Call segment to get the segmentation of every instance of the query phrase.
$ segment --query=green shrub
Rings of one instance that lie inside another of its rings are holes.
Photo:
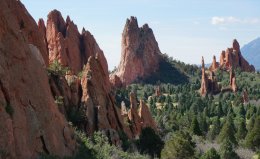
[[[48,73],[48,74],[52,74],[60,76],[65,76],[66,74],[69,70],[69,68],[67,67],[62,66],[59,62],[58,60],[54,60],[49,66],[47,69]]]

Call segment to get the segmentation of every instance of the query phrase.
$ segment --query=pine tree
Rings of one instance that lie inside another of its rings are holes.
[[[221,127],[220,120],[218,116],[213,122],[213,124],[209,132],[209,138],[210,140],[214,140],[219,133],[220,133]]]
[[[225,139],[222,143],[220,149],[220,151],[221,159],[239,159],[239,157],[234,150],[234,147],[231,141],[227,139]]]
[[[164,159],[171,159],[169,158],[178,159],[190,159],[194,158],[195,150],[195,144],[192,140],[191,136],[187,133],[185,133],[181,131],[182,132],[178,132],[174,133],[172,137],[166,142],[164,147],[161,153],[161,158]]]
[[[239,106],[238,115],[242,117],[243,118],[245,118],[246,112],[243,105],[244,104],[240,104]]]
[[[222,117],[224,114],[222,107],[222,105],[220,101],[218,105],[216,108],[215,115],[219,116],[217,117]]]
[[[228,140],[235,146],[239,145],[238,144],[237,141],[235,137],[235,131],[236,133],[235,129],[232,116],[227,116],[226,119],[226,121],[222,128],[218,138],[219,142],[223,142],[224,140]]]
[[[210,149],[204,154],[199,158],[201,159],[220,159],[220,155],[218,153],[215,148],[212,148]]]
[[[238,124],[238,127],[236,135],[237,140],[243,140],[247,134],[246,124],[244,119],[241,119]]]
[[[247,129],[249,133],[252,129],[253,129],[255,121],[255,115],[253,115],[250,119],[247,125]]]
[[[190,130],[192,134],[200,136],[201,134],[202,136],[202,133],[200,129],[200,126],[198,122],[197,117],[195,114],[194,117],[193,117],[191,125]]]
[[[255,120],[253,129],[250,131],[248,133],[246,137],[246,146],[253,149],[260,149],[260,117],[257,117]]]

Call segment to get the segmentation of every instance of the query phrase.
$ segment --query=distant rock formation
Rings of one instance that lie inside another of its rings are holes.
[[[243,71],[252,72],[256,71],[255,70],[254,66],[249,64],[244,58],[240,50],[240,46],[237,40],[235,39],[234,38],[232,48],[227,48],[226,51],[222,51],[220,57],[220,68],[226,70],[230,70],[232,66],[234,69],[239,68]],[[214,70],[214,68],[211,69]],[[214,64],[214,59],[213,62]],[[213,63],[212,66],[213,68]]]
[[[230,75],[230,79],[229,77],[230,83],[229,82],[230,86],[230,87],[233,92],[236,92],[237,90],[236,79],[234,70],[233,70],[231,66]]]
[[[210,71],[206,73],[205,68],[204,59],[202,56],[202,69],[201,67],[202,72],[201,83],[200,94],[204,96],[208,93],[216,94],[216,93],[220,92],[221,87],[218,83],[216,79],[215,74],[213,71]]]
[[[149,28],[148,24],[144,24],[141,28],[139,28],[137,20],[134,16],[129,19],[128,18],[122,34],[121,55],[121,59],[118,68],[114,74],[118,76],[124,86],[132,83],[138,80],[143,79],[148,76],[159,68],[159,64],[161,57],[161,53],[151,28]]]
[[[16,158],[20,159],[31,158],[39,158],[41,153],[56,155],[63,157],[72,155],[75,151],[76,142],[73,138],[73,133],[65,118],[59,111],[51,94],[46,71],[42,64],[43,60],[48,66],[48,58],[43,33],[39,31],[37,25],[20,1],[14,0],[1,0],[0,3],[0,121],[0,150],[6,154],[5,158]]]
[[[219,64],[220,63],[216,62],[216,58],[214,54],[213,59],[213,61],[210,67],[209,68],[210,71],[214,71],[218,69],[219,68]]]

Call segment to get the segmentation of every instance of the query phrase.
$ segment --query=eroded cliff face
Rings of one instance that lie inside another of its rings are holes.
[[[141,28],[139,28],[137,20],[134,16],[129,19],[128,18],[122,34],[121,51],[121,58],[120,63],[115,74],[120,78],[123,85],[128,85],[138,80],[143,79],[148,76],[159,68],[159,62],[161,58],[161,53],[151,28],[149,28],[148,24],[144,24]]]
[[[12,0],[2,0],[0,3],[0,121],[0,150],[6,154],[10,158],[34,158],[38,157],[40,153],[52,154],[62,156],[67,156],[72,154],[75,149],[75,142],[73,138],[73,134],[64,117],[59,111],[51,94],[46,71],[39,59],[45,61],[46,65],[48,64],[46,46],[44,43],[44,37],[38,30],[37,25],[20,1]]]

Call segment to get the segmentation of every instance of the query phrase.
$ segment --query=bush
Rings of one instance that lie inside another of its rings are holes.
[[[65,67],[60,64],[58,60],[54,60],[49,66],[49,67],[47,68],[48,74],[53,74],[59,76],[65,76],[66,74],[69,70],[69,68],[67,67]]]

